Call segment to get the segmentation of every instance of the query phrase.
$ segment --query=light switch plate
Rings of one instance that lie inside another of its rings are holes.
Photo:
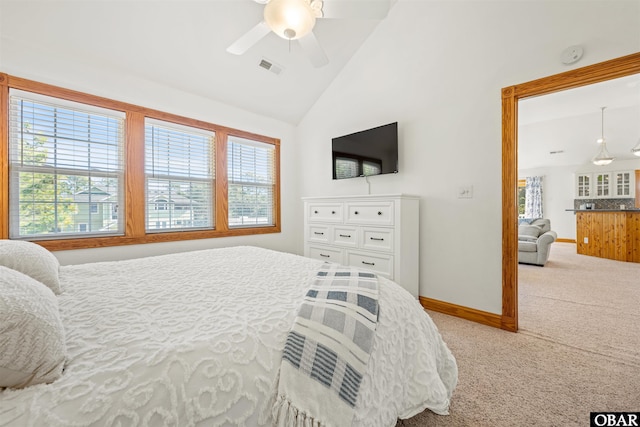
[[[458,198],[472,198],[473,196],[473,186],[469,185],[470,186],[460,186],[458,190]]]

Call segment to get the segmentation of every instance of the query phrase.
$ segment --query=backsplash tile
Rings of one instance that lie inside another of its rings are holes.
[[[634,209],[635,205],[635,199],[623,198],[612,198],[610,199],[574,199],[574,209],[580,209],[580,206],[585,204],[590,203],[594,205],[593,209],[621,209],[621,206],[624,205],[626,209]]]

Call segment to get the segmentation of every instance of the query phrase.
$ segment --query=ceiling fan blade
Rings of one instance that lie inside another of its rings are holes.
[[[318,41],[313,32],[310,32],[309,34],[303,37],[298,40],[301,46],[305,52],[313,66],[317,68],[327,65],[329,61],[323,49],[320,45]]]
[[[268,34],[271,30],[264,21],[262,21],[238,39],[225,50],[230,53],[237,55],[240,55],[244,53],[256,43]]]
[[[384,19],[388,13],[390,5],[390,0],[324,0],[322,8],[323,18],[369,19],[374,20]]]

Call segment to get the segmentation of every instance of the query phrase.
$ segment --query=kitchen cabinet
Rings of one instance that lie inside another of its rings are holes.
[[[640,211],[626,211],[597,210],[593,211],[576,211],[577,243],[577,253],[579,254],[630,262],[640,263]]]
[[[581,173],[583,174],[576,174],[576,190],[575,197],[580,199],[585,198],[592,198],[591,186],[592,174],[587,174]]]
[[[631,170],[625,171],[615,171],[584,173],[577,173],[575,176],[575,199],[581,199],[618,198],[635,198],[635,173]]]
[[[623,198],[634,198],[634,180],[635,174],[631,171],[622,171],[620,172],[614,172],[613,177],[613,196]]]

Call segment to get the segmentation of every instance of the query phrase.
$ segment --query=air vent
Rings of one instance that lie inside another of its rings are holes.
[[[259,65],[260,67],[273,73],[277,75],[279,75],[282,71],[282,67],[274,63],[273,62],[263,58],[260,62]]]

